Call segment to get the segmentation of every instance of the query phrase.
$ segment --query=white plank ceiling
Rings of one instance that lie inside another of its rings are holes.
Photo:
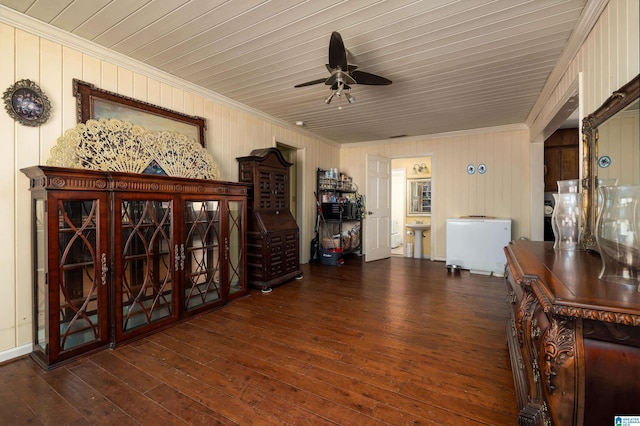
[[[414,136],[477,128],[524,123],[578,21],[587,0],[423,0],[307,0],[0,0],[6,6],[290,123],[303,120],[306,130],[339,143],[384,139],[400,135]],[[357,64],[360,70],[383,76],[394,82],[388,86],[354,85],[351,92],[358,101],[350,105],[343,96],[328,105],[323,101],[331,92],[322,84],[297,89],[293,85],[329,76],[326,67],[331,31],[339,31],[350,54],[349,63]]]

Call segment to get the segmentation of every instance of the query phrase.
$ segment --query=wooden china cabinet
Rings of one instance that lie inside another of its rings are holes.
[[[290,193],[289,170],[292,164],[285,160],[280,151],[275,148],[253,150],[249,156],[237,158],[239,165],[239,181],[252,184],[252,190],[249,196],[247,248],[248,264],[248,279],[251,286],[264,289],[283,283],[302,274],[299,258],[299,230],[296,222],[290,211]]]
[[[38,166],[21,170],[30,178],[33,218],[34,344],[33,359],[46,368],[88,352],[144,335],[188,316],[219,305],[246,293],[246,205],[248,186],[240,183]]]
[[[533,242],[520,240],[510,243],[505,249],[508,265],[505,276],[511,314],[507,324],[507,338],[519,409],[518,425],[594,426],[614,424],[614,416],[639,415],[640,375],[640,294],[634,285],[610,283],[597,279],[602,264],[598,255],[585,251],[554,250],[552,242]]]

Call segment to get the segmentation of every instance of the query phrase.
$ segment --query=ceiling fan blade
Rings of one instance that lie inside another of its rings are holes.
[[[295,85],[294,87],[296,88],[300,87],[304,87],[317,84],[324,83],[325,83],[326,79],[324,78],[320,79],[319,79],[303,83]]]
[[[341,36],[339,33],[334,31],[331,35],[329,49],[329,65],[332,71],[339,67],[343,72],[348,70],[346,50]]]
[[[392,84],[392,81],[383,77],[373,74],[361,71],[356,70],[351,73],[351,76],[356,80],[358,84],[371,85],[387,85]]]

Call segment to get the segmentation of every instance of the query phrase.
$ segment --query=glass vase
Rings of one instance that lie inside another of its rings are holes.
[[[609,179],[597,179],[597,188],[599,188],[602,186],[617,186],[618,182],[618,178],[613,178]],[[599,189],[597,190],[598,198],[598,203],[596,207],[596,221],[599,216],[601,212],[604,201],[602,197],[602,193]]]
[[[562,250],[576,250],[580,248],[580,238],[582,231],[583,222],[582,201],[581,193],[576,192],[563,193],[553,194],[556,202],[552,218],[552,229],[554,229],[555,237],[554,248]]]
[[[580,179],[572,179],[570,180],[561,180],[557,181],[558,191],[559,194],[566,193],[578,193],[580,186]]]
[[[640,195],[640,186],[601,186],[598,190],[603,201],[603,205],[596,222],[596,239],[602,261],[602,268],[598,278],[608,282],[638,286],[640,292],[640,207],[639,203]]]
[[[557,214],[557,207],[559,203],[558,199],[558,195],[559,194],[556,193],[552,194],[552,195],[554,199],[554,207],[551,218],[551,224],[552,230],[554,237],[554,244],[553,248],[555,249],[558,248],[559,244],[560,237],[559,234],[556,220]]]

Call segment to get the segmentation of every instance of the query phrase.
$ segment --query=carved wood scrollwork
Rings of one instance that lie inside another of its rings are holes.
[[[567,360],[574,357],[575,331],[573,328],[573,324],[566,320],[558,320],[554,318],[544,336],[544,375],[546,379],[545,384],[550,395],[557,388],[554,384],[554,378],[557,374],[558,368],[562,366]]]
[[[574,307],[559,306],[553,308],[553,314],[561,316],[583,318],[603,322],[614,323],[632,326],[640,326],[640,315],[636,314],[630,314],[616,313],[607,311]]]
[[[532,317],[537,301],[530,291],[525,291],[517,311],[516,322],[517,335],[520,346],[522,346],[524,341],[523,336],[525,325],[529,320]]]
[[[541,332],[541,330],[537,325],[537,319],[534,318],[532,321],[531,326],[531,335],[532,339],[535,339],[539,337]]]
[[[540,381],[540,367],[537,359],[534,358],[532,361],[532,367],[533,379],[534,383],[539,383]]]
[[[508,294],[506,301],[506,303],[512,305],[516,303],[517,297],[515,291],[510,291]]]
[[[550,419],[549,410],[548,406],[546,402],[543,402],[542,407],[541,413],[542,419],[544,426],[551,426],[552,424]]]

